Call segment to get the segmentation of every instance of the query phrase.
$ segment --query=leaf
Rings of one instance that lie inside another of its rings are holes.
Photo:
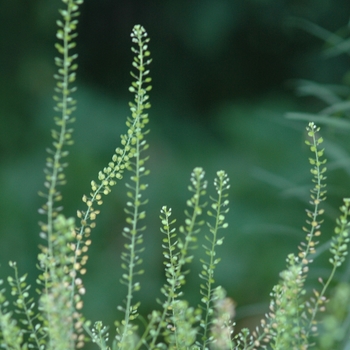
[[[287,119],[301,120],[306,121],[310,121],[314,122],[318,124],[323,124],[337,128],[342,129],[350,130],[350,121],[349,121],[345,119],[336,118],[314,114],[295,112],[291,112],[284,114]]]
[[[319,113],[321,114],[328,115],[341,112],[349,111],[350,109],[350,101],[340,101],[342,102],[332,104],[332,105],[324,109]]]

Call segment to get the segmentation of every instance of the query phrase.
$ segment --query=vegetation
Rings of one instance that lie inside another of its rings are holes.
[[[325,349],[346,348],[349,327],[346,321],[348,313],[342,306],[350,300],[349,283],[336,283],[333,297],[329,299],[329,288],[336,280],[336,273],[347,257],[350,225],[350,198],[344,198],[329,247],[329,261],[331,268],[327,278],[319,278],[319,287],[310,291],[307,285],[313,260],[318,254],[319,238],[321,234],[326,196],[326,160],[322,146],[323,140],[315,120],[331,124],[332,113],[338,113],[344,105],[334,104],[328,110],[328,117],[311,115],[306,128],[313,186],[310,195],[310,206],[306,211],[305,237],[295,252],[287,255],[287,264],[280,274],[279,281],[272,289],[269,311],[255,330],[235,328],[235,302],[226,294],[225,287],[216,284],[216,269],[220,267],[217,248],[223,244],[229,208],[229,176],[224,170],[217,171],[211,191],[202,167],[195,167],[190,177],[184,224],[177,226],[170,207],[164,205],[160,211],[160,230],[163,235],[162,243],[164,262],[165,282],[160,291],[159,307],[145,317],[140,314],[138,296],[142,289],[139,276],[148,272],[142,259],[147,229],[143,223],[147,210],[148,142],[151,81],[149,67],[151,63],[147,31],[140,25],[135,25],[131,33],[133,58],[132,83],[129,90],[135,98],[129,103],[130,115],[126,121],[127,129],[108,164],[98,173],[97,180],[92,180],[90,193],[82,197],[85,208],[77,211],[77,218],[67,217],[63,212],[61,187],[66,184],[67,148],[73,144],[73,124],[76,105],[74,97],[78,54],[73,54],[80,6],[84,0],[62,0],[66,7],[60,11],[62,19],[57,21],[58,28],[56,48],[60,56],[54,59],[58,68],[54,98],[56,115],[54,119],[56,128],[51,131],[53,141],[46,160],[44,190],[39,193],[44,202],[39,211],[43,218],[40,222],[40,236],[43,241],[38,258],[37,298],[27,280],[27,276],[19,273],[16,262],[9,262],[14,274],[7,279],[13,301],[6,295],[6,286],[0,290],[0,346],[5,349],[72,349],[84,347],[90,341],[101,349],[245,349],[303,349],[314,348]],[[93,229],[105,198],[125,177],[129,178],[126,183],[128,200],[125,205],[126,223],[123,229],[124,249],[121,255],[123,275],[120,282],[126,293],[124,303],[118,307],[123,317],[115,322],[115,333],[100,321],[88,321],[83,313],[84,278]],[[201,304],[193,306],[186,298],[183,289],[195,256],[193,252],[200,249],[204,252],[199,276],[201,280],[198,290]],[[288,117],[304,119],[306,114],[293,113]],[[202,246],[197,244],[201,234],[206,242]]]

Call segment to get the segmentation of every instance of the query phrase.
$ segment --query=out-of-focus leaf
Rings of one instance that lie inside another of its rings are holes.
[[[340,112],[344,112],[350,110],[350,101],[341,101],[343,102],[336,103],[320,111],[320,114],[327,115],[329,115]]]
[[[332,142],[331,140],[326,140],[325,145],[326,151],[327,149],[328,160],[327,165],[327,169],[331,171],[338,169],[343,169],[350,177],[350,157],[349,153],[346,148],[342,145],[336,142]]]
[[[315,114],[307,113],[294,112],[290,112],[285,114],[285,117],[288,119],[301,120],[306,121],[310,121],[314,122],[318,124],[322,124],[332,126],[340,129],[344,129],[349,130],[350,128],[350,121],[343,119],[330,117],[328,116]]]
[[[339,43],[331,47],[324,52],[325,56],[328,57],[332,57],[345,53],[349,55],[350,53],[350,39],[343,39],[342,42]]]
[[[312,22],[302,18],[296,17],[290,17],[287,23],[292,26],[297,27],[304,30],[309,33],[321,39],[327,43],[328,44],[332,45],[332,47],[339,44],[343,42],[343,38],[342,38],[336,34],[323,28]]]
[[[341,85],[327,85],[318,83],[313,81],[299,79],[297,80],[293,80],[289,82],[289,85],[296,88],[296,93],[300,96],[313,96],[323,101],[329,105],[336,103],[342,102],[342,99],[338,96],[348,96],[350,92],[348,87]]]

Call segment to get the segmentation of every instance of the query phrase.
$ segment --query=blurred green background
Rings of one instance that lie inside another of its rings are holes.
[[[225,169],[231,178],[229,227],[225,232],[225,244],[218,249],[222,260],[216,273],[217,283],[223,285],[236,302],[239,326],[253,326],[266,310],[270,290],[278,280],[278,272],[284,268],[286,254],[297,251],[297,246],[302,239],[311,179],[308,162],[309,153],[304,143],[306,122],[286,120],[283,115],[289,111],[317,112],[325,105],[311,97],[296,97],[293,79],[305,79],[331,84],[341,84],[349,68],[349,58],[345,55],[326,60],[322,54],[323,42],[293,25],[293,17],[307,19],[331,31],[346,27],[350,14],[350,2],[346,0],[175,0],[150,1],[146,0],[86,0],[81,10],[77,51],[79,55],[78,90],[75,96],[78,101],[77,121],[74,125],[75,144],[70,150],[67,186],[63,189],[65,214],[73,217],[78,209],[84,209],[81,196],[90,191],[89,184],[110,159],[122,133],[126,131],[125,122],[128,110],[131,61],[130,34],[133,25],[139,23],[146,28],[151,39],[153,89],[151,93],[150,132],[149,188],[146,194],[150,200],[146,222],[148,228],[144,235],[146,249],[143,256],[146,273],[141,279],[141,291],[137,296],[142,300],[141,311],[145,314],[157,306],[154,299],[161,296],[159,290],[164,281],[159,212],[162,205],[170,206],[181,224],[190,174],[195,165],[204,167],[211,187],[216,170]],[[52,126],[53,108],[55,22],[61,2],[57,0],[2,0],[0,15],[0,145],[1,149],[0,256],[0,277],[5,278],[10,272],[7,260],[17,260],[21,273],[29,272],[32,284],[37,274],[35,267],[40,217],[37,210],[43,203],[36,193],[43,188],[43,169]],[[125,290],[120,285],[120,253],[123,246],[122,228],[124,224],[125,185],[121,182],[106,199],[93,234],[86,278],[85,314],[92,320],[103,320],[111,326],[120,315],[116,308],[122,301]],[[329,161],[329,181],[324,234],[321,238],[322,245],[329,239],[342,197],[350,195],[349,133],[325,127],[322,129]],[[195,306],[199,302],[198,275],[201,265],[195,260],[185,288],[185,295]],[[322,254],[311,272],[311,285],[317,277],[327,275],[327,254]],[[349,274],[346,266],[339,278],[346,278]]]

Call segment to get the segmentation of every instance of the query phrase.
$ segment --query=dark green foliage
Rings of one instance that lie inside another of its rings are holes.
[[[91,192],[82,198],[87,208],[77,211],[77,219],[62,214],[62,195],[58,188],[66,184],[65,174],[67,163],[62,160],[69,155],[65,147],[73,144],[71,125],[76,102],[73,98],[77,55],[70,52],[75,46],[78,10],[83,0],[61,0],[67,7],[60,11],[62,19],[57,21],[58,28],[56,48],[60,56],[55,58],[58,71],[54,98],[56,102],[55,111],[60,115],[53,118],[58,129],[52,130],[53,148],[49,149],[45,170],[45,191],[39,194],[46,200],[39,211],[45,218],[40,224],[40,236],[45,242],[40,248],[38,259],[37,298],[31,294],[32,290],[27,281],[27,274],[20,276],[15,262],[9,262],[15,273],[7,279],[14,300],[12,306],[7,299],[4,288],[0,290],[0,346],[5,349],[26,349],[71,350],[84,347],[89,340],[103,350],[171,349],[212,350],[294,349],[303,350],[317,346],[324,350],[337,345],[345,347],[348,326],[343,322],[349,314],[348,310],[340,312],[339,305],[350,300],[349,284],[345,282],[336,286],[334,296],[329,303],[326,296],[337,271],[345,261],[348,249],[350,224],[350,199],[345,197],[329,248],[331,269],[326,279],[319,278],[320,285],[310,293],[307,287],[311,264],[317,253],[326,197],[326,161],[319,128],[311,121],[306,128],[308,137],[306,142],[313,156],[309,158],[313,185],[310,196],[311,210],[306,210],[305,238],[298,248],[298,253],[288,254],[286,267],[280,274],[280,280],[272,289],[269,311],[254,332],[246,328],[235,330],[235,302],[228,297],[224,287],[216,285],[216,270],[220,262],[217,249],[225,241],[220,229],[227,229],[229,178],[224,170],[217,171],[214,181],[215,196],[207,195],[208,185],[203,168],[195,167],[191,175],[188,190],[191,196],[186,202],[183,225],[176,227],[171,208],[163,205],[160,216],[160,230],[163,234],[165,283],[160,290],[159,309],[151,312],[146,320],[139,314],[140,303],[137,292],[143,291],[139,278],[145,272],[143,259],[146,210],[148,202],[144,193],[148,186],[145,178],[150,172],[147,167],[147,140],[150,103],[148,94],[151,90],[149,38],[142,25],[135,25],[131,34],[133,58],[132,84],[128,91],[134,94],[134,100],[129,103],[130,115],[126,120],[127,132],[121,135],[121,145],[117,147],[111,161],[99,172],[97,181],[91,181]],[[85,293],[83,278],[86,272],[87,253],[91,242],[90,236],[100,210],[93,208],[102,206],[104,199],[127,173],[131,176],[127,183],[126,224],[122,231],[124,249],[121,253],[123,275],[120,282],[127,289],[124,304],[118,307],[122,314],[122,319],[115,322],[116,330],[112,332],[102,321],[91,322],[84,318],[82,297]],[[184,288],[198,248],[204,251],[199,275],[201,282],[197,288],[202,303],[194,308],[185,297]],[[328,110],[328,117],[341,111],[347,104],[334,104]],[[202,246],[198,247],[200,236],[204,237]],[[331,306],[323,318],[327,303]]]

